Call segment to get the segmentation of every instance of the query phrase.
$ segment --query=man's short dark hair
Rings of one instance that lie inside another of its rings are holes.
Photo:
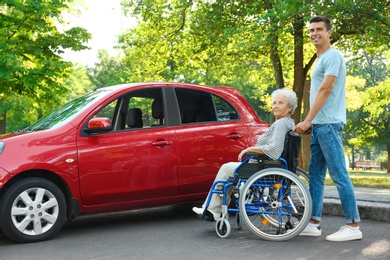
[[[324,22],[327,30],[332,30],[332,26],[330,20],[327,18],[323,16],[316,16],[312,18],[311,18],[309,22],[311,25],[311,23]]]

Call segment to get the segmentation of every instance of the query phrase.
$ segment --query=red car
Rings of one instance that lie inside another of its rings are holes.
[[[225,162],[237,160],[238,153],[244,148],[255,144],[258,135],[267,130],[269,125],[258,118],[254,110],[235,89],[227,87],[210,87],[177,83],[140,83],[120,85],[98,89],[68,103],[24,130],[10,134],[0,135],[0,226],[4,234],[14,241],[23,242],[33,242],[48,239],[58,232],[66,220],[71,221],[81,214],[90,214],[195,202],[205,198],[219,168]]]

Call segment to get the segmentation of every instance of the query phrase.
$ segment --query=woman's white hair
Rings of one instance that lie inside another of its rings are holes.
[[[291,90],[284,88],[280,89],[273,91],[272,95],[271,93],[272,99],[273,102],[275,98],[279,96],[283,96],[287,97],[288,101],[288,106],[292,108],[291,115],[293,114],[297,106],[297,97],[295,92]]]

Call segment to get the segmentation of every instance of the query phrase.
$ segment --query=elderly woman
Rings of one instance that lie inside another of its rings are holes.
[[[290,118],[297,106],[297,97],[294,91],[286,89],[277,89],[272,94],[272,112],[276,119],[276,120],[267,131],[260,135],[255,146],[249,147],[241,151],[241,152],[238,156],[238,161],[241,161],[243,155],[248,152],[252,152],[266,155],[275,160],[279,158],[283,152],[286,133],[295,126],[294,121]],[[205,205],[211,193],[209,193],[202,208],[194,207],[193,210],[196,214],[200,214],[202,219],[208,221],[214,221],[220,217],[222,209],[222,200],[221,196],[217,195],[212,196],[207,210],[205,210]],[[231,177],[234,177],[234,170],[241,162],[230,162],[222,165],[214,181],[223,180],[227,180]],[[227,198],[230,199],[230,194],[227,194]]]

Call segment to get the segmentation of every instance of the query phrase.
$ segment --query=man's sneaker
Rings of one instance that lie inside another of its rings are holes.
[[[322,232],[320,225],[316,224],[308,223],[308,224],[304,230],[298,235],[301,236],[306,236],[317,237],[321,236]]]
[[[342,227],[338,231],[326,237],[326,240],[331,241],[339,242],[342,241],[346,241],[357,240],[362,239],[362,232],[361,232],[359,227],[353,227],[346,225]]]

